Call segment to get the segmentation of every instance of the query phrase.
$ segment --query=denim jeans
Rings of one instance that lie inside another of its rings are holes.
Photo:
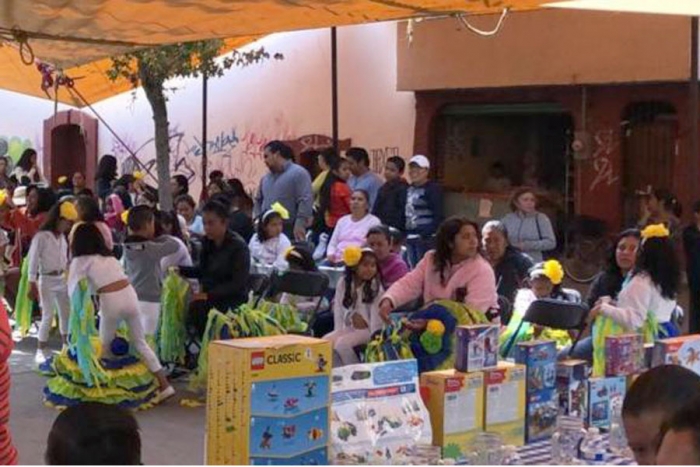
[[[425,255],[428,251],[434,248],[434,242],[435,236],[425,238],[421,237],[407,239],[406,243],[407,251],[407,260],[411,269],[415,268],[418,263]]]
[[[591,336],[580,339],[575,348],[573,353],[569,356],[570,346],[568,346],[559,352],[558,359],[561,360],[568,358],[586,360],[592,363],[593,357],[593,347],[592,338]]]

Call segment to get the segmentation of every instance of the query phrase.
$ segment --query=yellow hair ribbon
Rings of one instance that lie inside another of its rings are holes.
[[[642,230],[641,235],[644,240],[647,240],[651,238],[666,238],[670,236],[670,233],[667,227],[663,224],[655,224],[648,226]]]
[[[141,180],[145,178],[145,174],[141,171],[134,171],[133,174],[132,174],[135,180]]]
[[[64,201],[60,206],[59,211],[60,217],[73,222],[77,221],[79,217],[76,207],[73,203],[68,201]]]
[[[124,225],[128,224],[128,220],[129,210],[126,210],[121,213],[121,219]]]
[[[58,181],[59,184],[65,184],[68,180],[67,176],[63,175],[65,176],[60,176],[57,181]]]

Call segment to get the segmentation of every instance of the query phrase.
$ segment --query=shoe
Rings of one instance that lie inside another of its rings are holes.
[[[160,391],[158,395],[158,403],[161,403],[170,398],[176,394],[176,392],[173,386],[169,386],[164,390]]]
[[[329,235],[326,233],[324,233],[319,236],[319,242],[314,251],[312,256],[315,261],[320,261],[326,257],[326,251],[329,239]]]
[[[41,375],[49,377],[57,375],[53,365],[54,361],[53,355],[51,356],[42,363],[38,365],[38,371]]]
[[[46,353],[41,349],[37,349],[35,356],[35,362],[37,365],[41,365],[45,363],[46,362],[48,358]]]

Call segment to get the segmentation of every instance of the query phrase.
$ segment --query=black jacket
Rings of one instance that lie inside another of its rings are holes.
[[[382,224],[396,228],[404,232],[406,220],[405,216],[407,185],[406,180],[400,179],[383,184],[379,191],[373,209],[373,214],[381,220]]]
[[[695,291],[700,289],[700,232],[695,225],[690,225],[683,230],[683,242],[686,261],[686,266],[689,286]]]
[[[250,265],[250,253],[247,245],[240,235],[229,231],[226,236],[221,247],[217,247],[213,241],[207,238],[203,239],[202,248],[199,265],[195,267],[180,267],[181,274],[185,277],[199,279],[203,292],[208,295],[208,300],[212,306],[222,312],[234,309],[247,301],[248,289],[248,281]]]
[[[494,269],[497,285],[497,294],[508,299],[512,304],[518,289],[522,286],[524,279],[528,277],[528,271],[533,265],[532,260],[527,256],[512,246],[508,246],[504,255],[500,262],[496,265]]]
[[[621,289],[625,278],[619,273],[608,271],[603,271],[596,276],[588,291],[588,295],[586,299],[588,306],[592,308],[601,297],[607,296],[616,299]]]

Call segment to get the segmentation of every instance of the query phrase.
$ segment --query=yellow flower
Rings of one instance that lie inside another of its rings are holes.
[[[75,206],[72,202],[66,201],[60,205],[59,213],[61,217],[67,220],[74,222],[78,220],[78,214],[77,210]]]
[[[564,271],[562,265],[556,260],[549,260],[545,262],[543,269],[544,275],[555,285],[561,284],[564,277]]]
[[[128,218],[129,212],[130,211],[126,210],[122,212],[121,217],[123,224],[128,224]]]
[[[357,246],[351,245],[347,246],[343,252],[343,261],[347,267],[353,267],[359,264],[360,260],[362,256],[362,249]]]
[[[428,321],[426,329],[429,333],[439,336],[444,335],[445,331],[445,326],[440,320],[432,319]]]
[[[670,233],[666,226],[663,224],[653,224],[655,225],[650,225],[643,229],[641,233],[643,239],[647,240],[651,238],[665,238],[669,237]]]

